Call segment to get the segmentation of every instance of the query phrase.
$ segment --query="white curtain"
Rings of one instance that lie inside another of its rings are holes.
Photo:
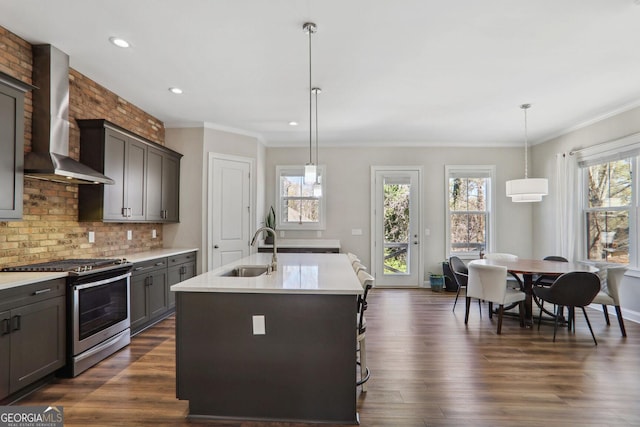
[[[572,261],[578,261],[582,258],[581,251],[583,239],[582,226],[582,210],[581,171],[578,166],[576,156],[569,153],[557,153],[556,158],[556,187],[555,191],[556,203],[556,236],[555,249],[556,253]]]

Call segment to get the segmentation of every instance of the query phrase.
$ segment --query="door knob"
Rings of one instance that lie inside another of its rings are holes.
[[[214,245],[214,249],[218,249],[220,247],[218,245]]]

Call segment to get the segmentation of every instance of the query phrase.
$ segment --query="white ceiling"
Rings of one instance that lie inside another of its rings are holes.
[[[530,142],[539,142],[598,119],[640,105],[640,0],[106,0],[16,0],[0,2],[0,25],[33,44],[49,43],[69,54],[71,67],[165,122],[168,127],[199,122],[260,136],[269,146],[309,143],[308,36],[301,30],[304,21],[316,22],[319,31],[312,37],[313,83],[324,91],[319,96],[319,144],[483,145],[490,146],[522,144],[524,139],[522,103],[534,104],[528,113]],[[107,41],[110,36],[126,38],[133,47],[119,50]],[[179,97],[167,91],[173,85],[185,90]],[[287,125],[292,119],[301,123],[297,128]]]

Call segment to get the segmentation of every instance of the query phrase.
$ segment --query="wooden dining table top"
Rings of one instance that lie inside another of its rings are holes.
[[[534,274],[559,275],[570,272],[576,271],[597,272],[599,268],[580,262],[569,262],[553,261],[534,259],[522,259],[518,258],[517,260],[480,259],[471,262],[483,265],[489,265],[504,266],[511,272],[519,274]]]

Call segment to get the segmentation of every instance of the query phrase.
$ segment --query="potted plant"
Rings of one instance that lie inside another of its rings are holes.
[[[276,224],[275,213],[273,206],[271,206],[269,211],[265,218],[265,226],[270,228],[274,230],[275,232],[276,228]],[[265,244],[273,244],[274,240],[274,236],[270,233],[269,232],[265,232],[265,236],[264,240]]]

